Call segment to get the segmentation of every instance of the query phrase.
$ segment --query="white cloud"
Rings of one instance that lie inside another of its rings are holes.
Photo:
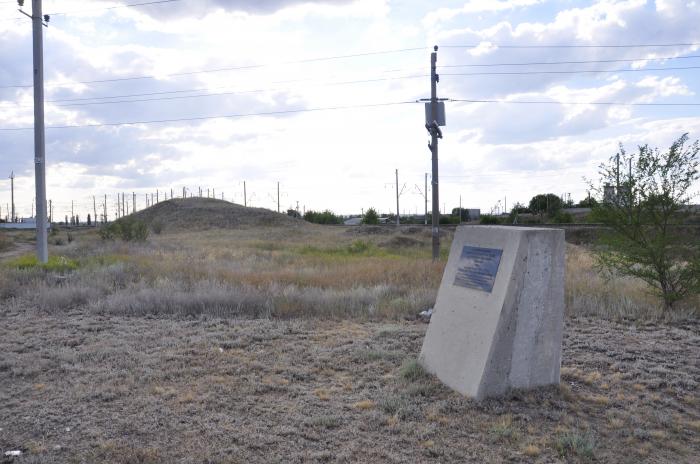
[[[444,22],[452,20],[457,17],[468,14],[490,12],[490,13],[511,10],[515,8],[526,7],[541,3],[545,0],[470,0],[461,7],[457,8],[440,8],[427,14],[422,22],[428,27]]]

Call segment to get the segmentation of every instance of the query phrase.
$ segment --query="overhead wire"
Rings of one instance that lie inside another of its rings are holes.
[[[699,102],[664,103],[658,102],[607,102],[590,102],[570,101],[526,100],[480,99],[469,99],[451,98],[447,101],[454,102],[477,103],[519,104],[541,104],[564,105],[589,105],[612,106],[618,106],[663,107],[665,106],[672,107],[676,106],[681,107],[693,107],[700,106]]]
[[[646,68],[635,69],[595,70],[555,70],[533,71],[493,71],[481,72],[459,73],[441,73],[440,76],[472,76],[495,75],[531,75],[554,74],[586,74],[609,73],[639,72],[662,71],[687,70],[696,69],[700,69],[700,66],[687,66],[685,67]]]
[[[199,74],[228,71],[250,69],[281,65],[297,64],[315,62],[344,59],[405,52],[423,50],[427,47],[418,47],[367,52],[352,54],[340,55],[294,60],[280,62],[217,68],[175,73],[169,73],[154,75],[133,76],[127,77],[103,79],[58,83],[50,84],[56,86],[64,85],[89,84],[150,79],[157,79],[167,77],[174,77]],[[31,84],[22,84],[20,85],[6,85],[0,86],[0,89],[19,88],[32,88]]]
[[[117,96],[87,97],[72,99],[46,100],[45,103],[58,103],[56,107],[64,107],[98,105],[142,102],[172,100],[206,97],[234,95],[242,94],[293,90],[293,88],[287,87],[280,87],[232,91],[191,95],[181,95],[165,97],[135,99],[125,100],[101,101],[84,101],[87,100],[93,100],[115,98],[125,98],[145,96],[151,96],[175,93],[207,92],[218,88],[184,89],[171,91],[155,92]],[[429,73],[420,75],[398,76],[368,79],[319,83],[315,84],[315,87],[324,86],[335,86],[377,82],[395,80],[411,79],[429,77]],[[21,107],[31,107],[34,105],[17,105]],[[80,103],[67,103],[63,104],[63,102],[73,102],[76,101]],[[230,86],[225,86],[220,88],[230,88]],[[297,80],[288,82],[299,82]]]
[[[538,62],[492,63],[476,63],[464,64],[442,65],[436,66],[440,68],[477,67],[521,66],[557,65],[566,64],[592,64],[609,63],[630,62],[653,61],[659,61],[683,59],[689,59],[700,58],[700,55],[689,55],[685,56],[648,57],[644,58],[618,59],[596,60],[561,61]]]
[[[398,102],[390,102],[354,105],[345,105],[322,107],[297,109],[250,113],[243,113],[222,115],[152,120],[141,120],[106,123],[83,124],[56,126],[46,126],[45,129],[62,129],[96,127],[107,127],[148,124],[178,122],[197,121],[219,119],[242,118],[246,117],[279,115],[312,112],[329,111],[364,108],[371,108],[409,104],[415,104],[415,101],[402,101]],[[15,131],[32,130],[34,127],[16,127],[12,128],[0,128],[0,131]]]

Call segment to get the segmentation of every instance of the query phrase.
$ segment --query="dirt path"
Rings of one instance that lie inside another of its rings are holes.
[[[700,329],[696,323],[682,327],[656,326],[633,327],[596,320],[567,320],[561,387],[511,395],[508,399],[475,403],[450,391],[406,362],[417,357],[425,331],[425,325],[305,321],[272,321],[186,320],[109,317],[76,312],[51,316],[17,308],[0,308],[0,451],[19,450],[24,454],[13,462],[209,463],[250,462],[516,462],[695,463],[700,459],[700,405],[697,398],[700,379]]]

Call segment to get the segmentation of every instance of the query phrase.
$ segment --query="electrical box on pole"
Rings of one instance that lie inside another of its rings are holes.
[[[441,127],[446,125],[445,106],[444,101],[437,101],[437,114],[433,118],[432,111],[432,103],[426,102],[425,105],[425,118],[426,124],[432,124],[434,120],[438,123],[436,124]]]

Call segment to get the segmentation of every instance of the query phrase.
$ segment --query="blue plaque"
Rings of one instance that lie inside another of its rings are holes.
[[[487,292],[491,294],[502,255],[502,249],[495,249],[470,246],[464,246],[462,250],[456,275],[453,285]]]

